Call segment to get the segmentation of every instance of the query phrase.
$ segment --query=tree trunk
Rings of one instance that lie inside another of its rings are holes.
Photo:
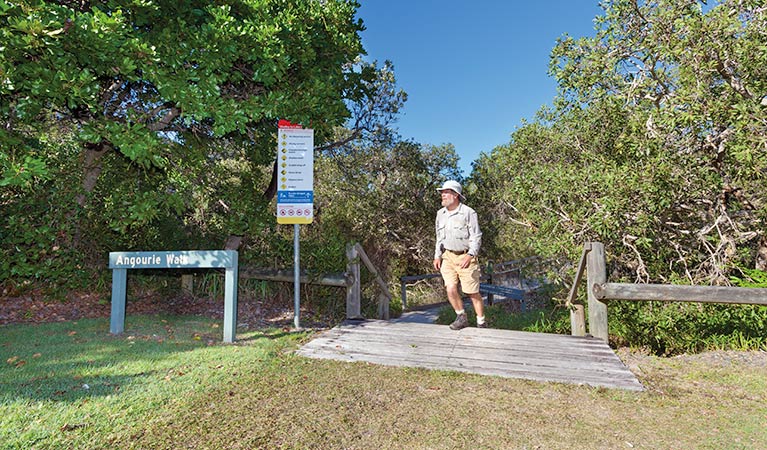
[[[755,264],[755,269],[762,271],[767,271],[767,236],[763,236],[759,244]]]
[[[270,201],[276,195],[277,189],[278,162],[278,160],[275,156],[275,161],[273,167],[272,176],[268,188],[264,191],[263,196],[264,200]]]
[[[77,197],[77,202],[80,207],[85,207],[87,203],[87,194],[91,193],[95,187],[102,168],[101,159],[106,152],[111,147],[107,144],[103,142],[98,144],[87,144],[84,146],[83,167],[84,169],[82,185],[82,191]]]
[[[76,202],[80,209],[86,208],[89,195],[94,189],[98,180],[102,167],[101,159],[111,147],[107,144],[103,142],[98,144],[86,144],[83,148],[83,167],[82,190],[76,197]],[[72,239],[72,243],[73,248],[79,248],[82,241],[82,232],[80,220],[75,218]],[[76,217],[76,210],[71,210],[70,217]]]
[[[225,243],[224,248],[226,250],[238,250],[241,245],[244,236],[236,235],[229,235]]]

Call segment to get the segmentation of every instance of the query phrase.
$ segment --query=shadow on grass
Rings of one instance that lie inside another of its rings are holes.
[[[96,396],[119,395],[126,387],[140,383],[167,382],[183,375],[190,370],[191,361],[201,359],[190,357],[187,353],[221,345],[222,334],[220,326],[211,319],[196,317],[154,316],[133,316],[122,335],[109,334],[109,319],[89,319],[77,321],[35,325],[16,325],[0,327],[0,383],[3,387],[0,397],[1,403],[26,399],[33,400],[78,401]],[[281,335],[247,336],[246,343],[267,337],[273,339]]]

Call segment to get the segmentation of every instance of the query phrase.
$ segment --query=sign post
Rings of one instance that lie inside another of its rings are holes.
[[[306,129],[299,125],[291,123],[286,120],[280,120],[278,125],[277,206],[277,224],[294,224],[294,324],[296,329],[300,328],[300,253],[299,238],[300,224],[310,224],[313,220],[313,161],[314,137],[312,129]]]

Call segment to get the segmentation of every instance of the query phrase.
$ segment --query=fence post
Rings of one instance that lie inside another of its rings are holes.
[[[357,249],[355,244],[347,244],[346,252],[347,258],[347,272],[352,275],[352,284],[347,287],[346,312],[347,319],[358,319],[362,318],[361,314],[360,267],[360,261]]]
[[[389,297],[383,292],[379,294],[378,301],[378,318],[380,319],[389,320],[390,316],[389,305]]]
[[[402,310],[403,312],[407,310],[407,294],[406,283],[401,278],[401,296]]]
[[[486,268],[487,273],[488,277],[488,284],[493,284],[493,273],[494,269],[492,261],[488,261]],[[487,294],[487,299],[488,305],[493,305],[494,300],[494,296],[491,292]]]
[[[194,274],[182,274],[181,279],[181,283],[182,293],[190,295],[193,295],[194,291]]]
[[[580,304],[573,304],[569,307],[571,308],[570,312],[571,334],[573,336],[585,336],[586,334],[585,317],[584,306]]]
[[[608,342],[609,335],[608,334],[607,305],[598,299],[594,293],[594,286],[606,283],[606,265],[603,244],[598,242],[592,242],[587,262],[587,289],[588,299],[589,333],[593,336]]]

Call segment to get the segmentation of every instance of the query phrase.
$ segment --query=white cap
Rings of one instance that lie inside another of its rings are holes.
[[[440,192],[444,190],[451,190],[457,193],[463,202],[467,200],[462,194],[462,189],[461,184],[454,180],[449,180],[445,181],[441,188],[436,189]]]

